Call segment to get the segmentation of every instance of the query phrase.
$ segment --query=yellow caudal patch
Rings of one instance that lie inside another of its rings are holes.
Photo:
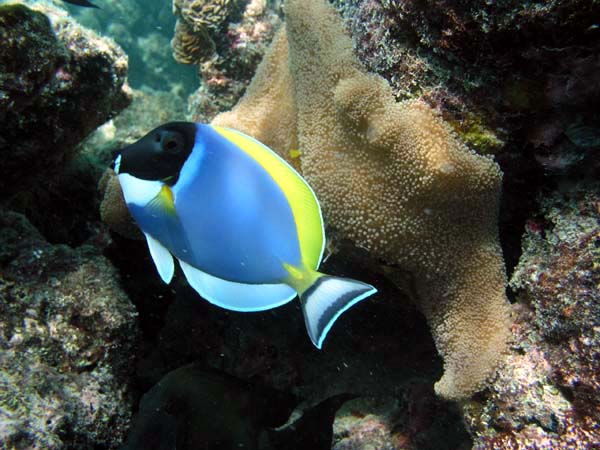
[[[316,269],[320,261],[324,245],[324,233],[323,222],[319,204],[314,193],[303,178],[286,162],[273,151],[263,144],[252,138],[237,131],[228,128],[213,126],[214,130],[250,156],[270,175],[280,188],[286,197],[291,208],[297,230],[299,244],[303,262],[308,269]]]
[[[317,279],[323,275],[312,269],[295,267],[285,263],[283,265],[288,274],[288,278],[285,281],[297,291],[298,295],[302,295],[307,289],[315,283]]]

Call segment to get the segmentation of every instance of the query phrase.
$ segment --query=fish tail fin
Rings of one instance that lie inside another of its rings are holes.
[[[377,289],[370,285],[353,279],[331,276],[307,269],[299,270],[295,269],[290,270],[289,265],[290,278],[289,283],[295,288],[299,295],[308,335],[315,346],[320,349],[327,334],[339,316],[348,309],[360,301],[377,292]]]

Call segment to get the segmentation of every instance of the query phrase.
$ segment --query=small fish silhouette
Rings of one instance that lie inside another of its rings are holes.
[[[71,4],[85,7],[101,9],[96,5],[87,0],[62,0],[65,2]]]

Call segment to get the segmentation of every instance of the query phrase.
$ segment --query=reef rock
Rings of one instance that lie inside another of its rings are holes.
[[[355,0],[341,2],[358,56],[368,68],[386,78],[399,98],[421,97],[438,106],[467,143],[481,152],[495,152],[502,149],[503,144],[526,139],[535,146],[552,144],[573,122],[590,120],[595,114],[600,92],[597,74],[600,43],[595,18],[600,12],[600,4],[583,0],[568,0],[483,2],[475,0],[430,0],[418,1],[384,0],[380,1]]]
[[[430,384],[414,380],[408,389],[398,395],[375,398],[364,397],[348,402],[338,413],[334,426],[334,437],[332,450],[393,450],[416,449],[454,450],[468,450],[472,444],[461,423],[460,415],[455,412],[456,405],[445,401],[436,396]]]
[[[116,448],[124,436],[130,420],[132,401],[129,382],[137,333],[135,309],[119,286],[116,271],[93,247],[83,246],[75,250],[63,245],[49,245],[22,215],[1,210],[0,220],[0,448],[59,449]]]
[[[581,183],[540,199],[540,211],[528,222],[523,241],[523,254],[510,282],[511,287],[518,292],[518,302],[515,306],[517,320],[513,326],[511,354],[489,390],[465,407],[467,424],[475,441],[475,449],[520,448],[554,449],[571,448],[597,448],[600,436],[597,424],[600,420],[600,274],[598,267],[600,256],[600,229],[599,190],[597,185]]]
[[[66,154],[90,132],[114,116],[130,102],[126,81],[127,69],[127,57],[112,40],[100,37],[77,24],[61,10],[43,5],[30,7],[17,3],[0,5],[0,133],[0,151],[2,155],[2,168],[0,172],[0,191],[5,198],[42,180],[47,185],[48,179],[59,170]]]

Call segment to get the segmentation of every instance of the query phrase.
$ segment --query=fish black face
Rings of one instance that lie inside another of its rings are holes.
[[[138,178],[146,180],[160,180],[172,186],[177,180],[181,169],[194,147],[196,132],[196,124],[189,122],[172,122],[158,127],[136,142],[124,148],[115,159],[115,170],[119,173],[127,173]]]

